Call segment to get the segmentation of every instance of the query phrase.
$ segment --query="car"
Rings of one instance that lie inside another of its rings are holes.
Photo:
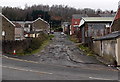
[[[52,30],[51,33],[54,34],[54,30]]]
[[[64,32],[61,32],[61,35],[64,35]]]

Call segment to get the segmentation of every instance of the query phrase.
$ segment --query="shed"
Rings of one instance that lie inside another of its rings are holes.
[[[82,17],[82,18],[79,25],[80,29],[79,27],[81,35],[80,36],[80,42],[85,43],[89,43],[89,40],[93,38],[100,37],[110,33],[111,31],[111,30],[110,26],[114,18],[115,17]]]

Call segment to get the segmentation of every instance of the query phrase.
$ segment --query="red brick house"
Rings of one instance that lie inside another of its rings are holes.
[[[79,33],[78,34],[79,30],[78,32],[79,29],[78,29],[80,22],[83,16],[84,17],[100,17],[100,15],[92,13],[88,13],[90,14],[76,14],[72,15],[71,30],[70,28],[71,32],[71,35],[75,35],[74,34],[78,35]]]
[[[119,1],[118,11],[117,12],[114,20],[111,28],[112,28],[112,32],[116,31],[120,31],[120,3]]]
[[[71,33],[72,35],[76,34],[76,32],[78,28],[80,21],[82,17],[86,17],[88,15],[82,14],[75,14],[73,15],[72,16],[71,29]]]

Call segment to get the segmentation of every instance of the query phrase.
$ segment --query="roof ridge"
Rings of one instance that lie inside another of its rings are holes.
[[[6,17],[1,13],[0,14],[2,17],[3,17],[10,23],[14,26],[17,26],[15,24]]]

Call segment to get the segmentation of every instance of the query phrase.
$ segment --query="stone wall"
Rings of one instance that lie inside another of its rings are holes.
[[[3,40],[15,40],[15,37],[14,39],[15,35],[15,26],[14,26],[8,21],[3,17],[2,18],[2,30],[5,31],[5,37],[2,37]]]

